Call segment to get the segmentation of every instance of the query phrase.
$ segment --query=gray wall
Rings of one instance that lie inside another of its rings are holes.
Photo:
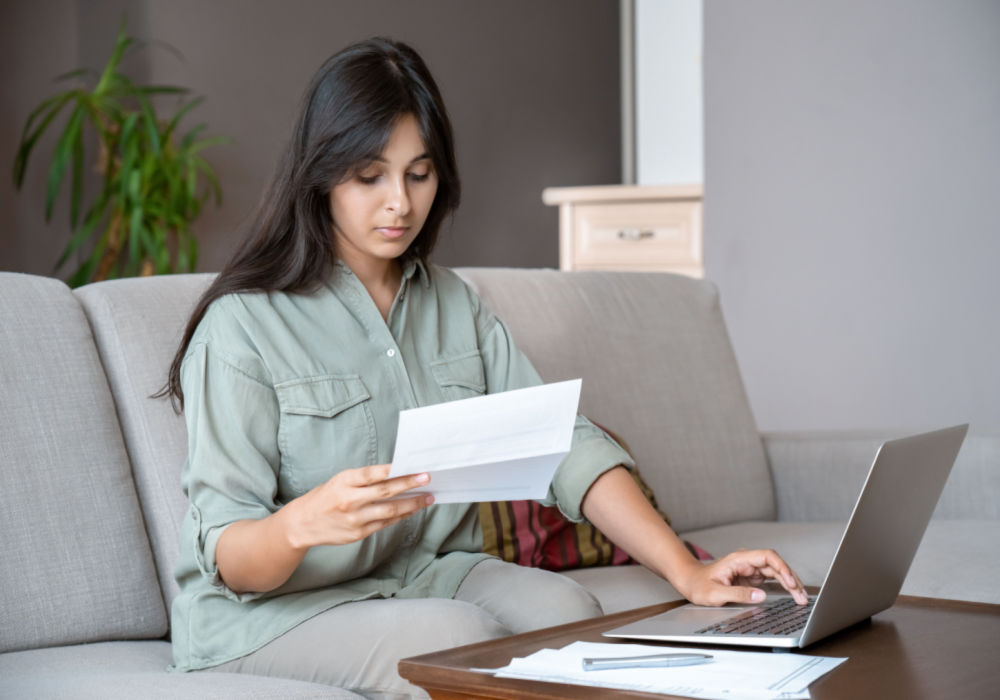
[[[971,421],[974,429],[1000,432],[1000,225],[997,213],[1000,184],[1000,4],[994,0],[857,0],[743,1],[705,2],[706,269],[721,289],[726,316],[758,421],[763,429],[882,427],[897,428]]]
[[[52,78],[78,65],[76,2],[72,0],[54,0],[44,3],[18,0],[0,3],[0,65],[4,66],[0,76],[0,269],[49,274],[68,237],[68,206],[57,206],[53,217],[58,225],[44,226],[43,219],[46,172],[36,165],[28,169],[23,196],[17,193],[13,186],[11,174],[17,146],[26,117],[44,99],[56,91]],[[55,138],[44,138],[37,147],[50,155],[55,144]]]
[[[540,203],[545,186],[612,183],[620,178],[618,4],[616,0],[507,0],[503,2],[355,0],[45,0],[6,0],[0,4],[0,56],[8,68],[0,79],[0,164],[9,174],[17,138],[30,109],[54,90],[50,77],[81,65],[101,67],[109,54],[122,11],[128,13],[131,34],[175,47],[184,58],[155,45],[130,59],[125,68],[134,76],[184,85],[207,98],[188,123],[207,122],[211,131],[231,137],[232,144],[206,153],[221,178],[226,201],[220,210],[209,206],[195,227],[202,250],[201,270],[218,270],[231,249],[240,223],[250,214],[288,136],[301,94],[313,72],[329,55],[350,42],[380,33],[409,42],[422,53],[441,87],[456,130],[458,157],[464,186],[463,203],[450,230],[443,232],[436,259],[447,265],[557,266],[557,211]],[[9,175],[0,178],[0,269],[49,274],[68,233],[65,208],[46,226],[41,218],[45,176],[40,159],[29,167],[29,182],[23,194],[14,192]]]

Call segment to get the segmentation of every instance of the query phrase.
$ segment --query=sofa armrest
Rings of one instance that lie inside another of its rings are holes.
[[[864,479],[882,439],[878,435],[858,433],[766,433],[762,436],[774,483],[778,521],[846,521],[856,500]]]
[[[782,521],[847,521],[877,450],[884,440],[919,431],[882,434],[855,431],[820,433],[766,433],[762,436],[773,477],[778,518]],[[936,519],[1000,520],[1000,435],[970,434],[963,445],[934,515]]]

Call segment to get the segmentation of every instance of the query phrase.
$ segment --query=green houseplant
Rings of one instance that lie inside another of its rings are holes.
[[[55,266],[59,271],[78,249],[86,258],[68,278],[70,286],[116,277],[193,271],[197,256],[197,242],[190,229],[209,196],[221,203],[221,191],[215,173],[199,152],[225,139],[201,137],[206,125],[197,125],[181,136],[176,133],[180,122],[203,98],[186,99],[188,90],[179,87],[138,85],[119,71],[122,58],[139,43],[126,35],[123,22],[109,61],[90,90],[80,85],[45,100],[27,117],[12,170],[16,187],[22,186],[29,157],[38,141],[59,114],[68,109],[70,114],[57,140],[48,172],[45,205],[45,221],[51,220],[52,210],[68,171],[70,183],[70,237]],[[84,210],[83,201],[85,139],[92,129],[97,139],[97,156],[94,170],[101,178],[100,187]],[[152,99],[157,95],[176,96],[180,105],[167,120],[158,119]],[[57,79],[82,81],[94,72],[81,68]]]

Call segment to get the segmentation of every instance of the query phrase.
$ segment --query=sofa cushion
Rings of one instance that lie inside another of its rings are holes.
[[[109,639],[162,637],[167,631],[167,619],[115,409],[87,320],[68,286],[55,279],[0,272],[0,382],[4,405],[0,417],[0,529],[2,546],[0,572],[0,651]]]
[[[178,556],[180,523],[186,511],[187,501],[180,486],[180,474],[187,452],[187,433],[183,417],[175,412],[169,400],[149,398],[165,385],[168,370],[191,312],[198,298],[214,277],[210,273],[126,279],[97,283],[78,288],[75,292],[89,318],[121,420],[122,427],[150,537],[161,587],[168,606],[179,591],[173,575]]]
[[[464,268],[457,271],[509,327],[515,340],[547,382],[583,377],[581,412],[598,423],[611,426],[628,442],[644,478],[653,490],[660,507],[680,531],[739,521],[774,519],[775,507],[770,473],[721,312],[717,290],[711,283],[665,273],[587,271],[570,273],[548,270]]]
[[[171,660],[170,643],[161,641],[111,642],[17,652],[0,655],[0,698],[45,698],[49,700],[136,700],[175,700],[179,698],[211,698],[215,700],[285,700],[323,698],[361,698],[356,694],[342,689],[300,681],[250,675],[216,672],[166,673],[166,668]]]

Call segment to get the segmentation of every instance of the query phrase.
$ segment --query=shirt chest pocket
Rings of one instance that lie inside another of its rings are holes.
[[[432,362],[430,366],[431,372],[439,386],[446,401],[462,399],[484,394],[486,390],[486,382],[482,358],[480,352],[475,350],[459,355],[445,358]]]
[[[275,386],[280,412],[278,437],[283,459],[279,473],[279,487],[284,498],[293,498],[308,491],[344,469],[360,467],[374,463],[377,455],[377,438],[375,421],[370,403],[371,395],[359,376],[323,376],[291,380]]]

